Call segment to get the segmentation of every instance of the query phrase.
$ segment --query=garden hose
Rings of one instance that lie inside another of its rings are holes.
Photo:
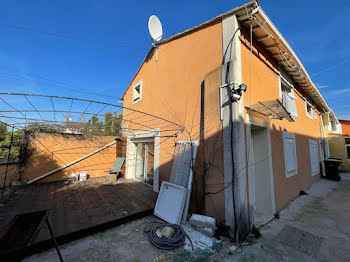
[[[193,250],[193,245],[191,239],[187,235],[184,230],[180,225],[160,222],[151,222],[146,225],[144,232],[149,234],[149,241],[156,247],[163,250],[171,250],[176,248],[181,247],[185,244],[185,240],[186,236],[189,240]],[[150,228],[150,224],[160,224],[152,228]]]

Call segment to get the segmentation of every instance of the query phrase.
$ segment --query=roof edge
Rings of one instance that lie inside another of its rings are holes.
[[[327,111],[337,120],[338,120],[332,109],[329,107],[326,101],[313,82],[307,71],[302,63],[296,54],[287,41],[279,31],[275,25],[274,24],[261,7],[259,5],[257,13],[261,15],[266,22],[266,23],[271,29],[278,37],[278,40],[283,43],[283,44],[287,49],[293,57],[297,63],[298,66],[302,71],[308,80],[311,86],[316,92],[316,93],[324,104]]]

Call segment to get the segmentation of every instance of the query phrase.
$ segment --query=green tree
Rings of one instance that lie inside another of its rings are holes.
[[[105,135],[109,136],[112,135],[113,135],[112,126],[112,113],[110,112],[105,112],[104,130]]]
[[[13,138],[11,147],[10,158],[10,162],[19,162],[19,158],[22,140],[23,135],[23,131],[22,130],[18,130],[13,133]],[[6,136],[4,140],[0,142],[0,159],[4,159],[7,160],[9,152],[11,141],[11,132],[7,132]]]
[[[103,132],[103,122],[99,120],[99,119],[95,114],[93,117],[92,115],[91,122],[91,129],[90,134],[95,135],[101,135]]]
[[[122,132],[121,133],[122,129],[122,115],[120,114],[114,113],[113,116],[113,135],[120,136],[121,136]]]
[[[0,141],[6,140],[5,139],[8,132],[7,131],[7,126],[5,124],[1,123],[0,124]]]

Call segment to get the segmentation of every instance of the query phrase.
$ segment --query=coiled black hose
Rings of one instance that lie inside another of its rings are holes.
[[[191,240],[187,235],[181,226],[176,224],[172,224],[160,222],[151,222],[146,225],[146,226],[144,230],[145,233],[149,233],[149,241],[156,247],[163,250],[171,250],[176,248],[181,247],[185,244],[185,238],[187,237],[189,240],[191,244],[192,249],[193,249],[193,245]],[[159,228],[160,229],[164,227],[169,227],[173,228],[174,232],[173,233],[170,237],[159,237],[156,232]],[[152,228],[150,228],[151,223],[152,224],[159,224],[159,225]]]

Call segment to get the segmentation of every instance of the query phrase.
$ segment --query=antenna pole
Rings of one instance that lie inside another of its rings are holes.
[[[155,48],[156,54],[156,62],[158,59],[158,45],[157,47],[156,43],[152,42],[153,47]]]

